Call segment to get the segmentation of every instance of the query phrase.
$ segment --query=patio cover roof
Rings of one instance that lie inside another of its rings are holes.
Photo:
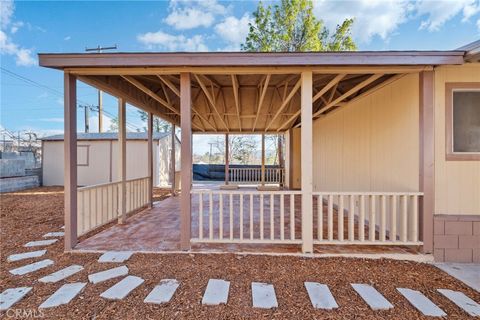
[[[175,53],[53,53],[39,54],[40,66],[58,69],[74,74],[82,81],[115,96],[124,98],[127,102],[177,125],[180,123],[180,108],[179,73],[192,72],[192,128],[194,132],[207,132],[244,133],[251,132],[278,133],[300,125],[300,72],[313,71],[313,118],[318,118],[410,73],[417,73],[441,65],[464,64],[465,50],[448,51],[385,51],[262,53],[241,52]]]

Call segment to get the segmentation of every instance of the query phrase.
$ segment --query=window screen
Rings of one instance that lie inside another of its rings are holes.
[[[480,152],[480,90],[476,91],[462,90],[462,91],[453,91],[453,152],[475,153]]]

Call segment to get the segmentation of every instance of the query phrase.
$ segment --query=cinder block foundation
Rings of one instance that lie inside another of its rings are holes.
[[[434,215],[434,255],[435,261],[444,262],[451,262],[480,263],[480,216],[476,215]]]

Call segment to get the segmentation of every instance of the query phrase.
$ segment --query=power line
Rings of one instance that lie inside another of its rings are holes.
[[[1,71],[11,76],[27,83],[36,87],[48,90],[54,94],[58,96],[63,98],[63,92],[42,84],[30,79],[16,73],[5,68],[0,66]],[[90,105],[90,110],[100,112],[99,108],[98,106],[94,106],[87,102],[77,98],[77,107],[82,108],[86,105]],[[143,129],[126,121],[127,126],[134,130],[141,130]],[[105,114],[112,120],[117,117],[113,114],[104,110],[101,111]],[[96,108],[98,110],[93,110],[92,108]]]

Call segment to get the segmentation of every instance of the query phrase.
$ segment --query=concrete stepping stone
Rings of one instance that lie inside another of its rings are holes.
[[[32,287],[20,287],[16,288],[10,288],[3,291],[0,295],[0,311],[2,311],[6,310],[10,308],[16,303],[19,301],[32,290]]]
[[[396,288],[413,306],[425,316],[440,317],[446,316],[447,314],[424,295],[418,291],[406,288]]]
[[[55,283],[59,281],[63,280],[83,270],[83,267],[79,265],[72,265],[65,268],[55,272],[40,279],[39,280],[40,282],[47,283]]]
[[[209,279],[205,292],[202,299],[202,305],[214,305],[227,304],[228,298],[230,283],[231,282],[219,279]]]
[[[55,237],[63,237],[65,233],[63,232],[50,232],[43,235],[44,238]]]
[[[380,293],[373,287],[369,285],[365,284],[350,284],[353,288],[370,307],[373,310],[386,310],[394,307],[381,293]]]
[[[92,274],[91,273],[88,277],[89,281],[94,284],[97,283],[112,279],[118,277],[123,276],[128,274],[128,267],[124,266],[119,266],[121,267],[118,267],[99,272]]]
[[[28,247],[45,246],[50,245],[58,241],[58,239],[50,239],[46,240],[32,241],[25,244],[24,247]]]
[[[438,293],[439,292],[463,310],[468,314],[473,317],[480,316],[480,305],[470,298],[463,293],[462,292],[445,289],[437,289]]]
[[[13,262],[22,260],[27,259],[39,257],[44,255],[47,251],[48,250],[37,250],[39,251],[23,252],[25,253],[14,254],[10,255],[7,259],[8,262]]]
[[[325,309],[329,310],[333,309],[338,308],[338,305],[327,285],[313,282],[305,282],[304,284],[308,293],[311,302],[313,307],[317,309]]]
[[[30,273],[44,268],[54,264],[53,260],[48,259],[44,260],[26,265],[23,266],[9,271],[11,274],[18,275],[22,275]]]
[[[65,226],[63,226],[60,228],[64,230],[65,228]]]
[[[265,283],[252,282],[251,286],[252,290],[252,295],[253,307],[256,308],[269,309],[278,307],[278,303],[276,298],[275,291],[273,285]]]
[[[59,306],[67,304],[81,292],[87,283],[68,283],[70,284],[65,284],[61,287],[39,306],[39,308],[50,308]]]
[[[128,294],[143,283],[145,280],[139,277],[130,275],[126,277],[119,282],[102,293],[100,296],[107,299],[114,300],[121,300],[125,298]]]
[[[98,260],[98,262],[103,263],[110,262],[114,262],[121,263],[127,260],[132,256],[133,252],[129,251],[108,251],[110,252],[105,252]]]
[[[179,285],[179,282],[175,279],[164,279],[160,281],[160,284],[155,287],[148,295],[144,300],[144,303],[150,303],[157,304],[168,303],[173,296]]]

